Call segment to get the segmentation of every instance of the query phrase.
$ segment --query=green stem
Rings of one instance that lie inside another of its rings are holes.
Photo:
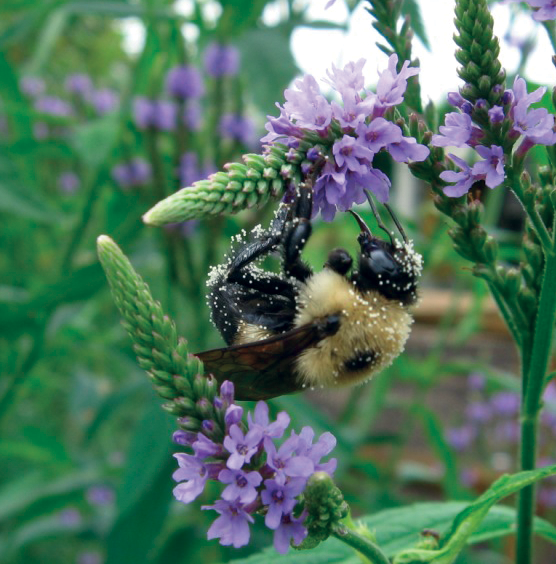
[[[14,399],[18,390],[25,380],[27,375],[35,364],[40,358],[44,342],[45,325],[49,314],[46,314],[46,318],[36,330],[34,341],[31,349],[27,355],[20,368],[14,375],[12,380],[0,400],[0,420],[5,416],[10,406],[14,404]]]
[[[545,269],[540,296],[532,349],[528,366],[524,366],[524,380],[526,384],[522,408],[521,466],[521,470],[533,470],[536,465],[538,419],[542,403],[541,401],[551,350],[554,322],[556,311],[556,255],[554,251],[545,255]],[[518,510],[518,521],[516,562],[520,564],[529,564],[531,560],[533,521],[535,505],[535,489],[532,485],[520,491]]]
[[[61,272],[64,276],[70,270],[74,255],[85,232],[88,224],[92,216],[93,207],[98,200],[98,193],[100,189],[101,183],[98,175],[92,179],[87,193],[85,197],[85,202],[81,212],[80,220],[75,229],[64,254],[61,264]]]
[[[365,537],[351,530],[342,524],[334,524],[332,531],[332,535],[353,548],[359,552],[369,560],[373,564],[390,564],[390,562],[378,546]]]

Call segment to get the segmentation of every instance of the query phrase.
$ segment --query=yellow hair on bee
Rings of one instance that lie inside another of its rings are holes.
[[[299,310],[295,319],[295,327],[332,314],[340,314],[340,327],[334,335],[322,339],[318,344],[303,351],[296,360],[296,371],[302,387],[333,387],[363,382],[390,364],[403,351],[413,320],[406,307],[397,301],[388,299],[376,291],[359,292],[349,280],[332,270],[326,268],[311,277],[301,289],[298,304]]]

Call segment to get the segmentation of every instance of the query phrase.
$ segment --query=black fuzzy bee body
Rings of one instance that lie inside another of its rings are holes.
[[[282,204],[268,231],[257,227],[246,241],[242,237],[226,262],[212,269],[208,283],[210,290],[208,300],[214,323],[229,346],[198,354],[208,371],[220,381],[233,380],[237,399],[265,399],[314,387],[333,387],[363,382],[392,362],[402,351],[409,333],[412,319],[409,309],[417,299],[417,282],[421,268],[421,258],[410,243],[392,239],[388,242],[374,236],[358,215],[352,212],[362,229],[358,239],[360,251],[355,269],[351,255],[342,248],[330,252],[323,269],[315,273],[301,258],[301,252],[311,234],[311,190],[302,188],[292,204]],[[280,253],[282,260],[282,273],[276,274],[264,271],[256,264],[270,253]]]

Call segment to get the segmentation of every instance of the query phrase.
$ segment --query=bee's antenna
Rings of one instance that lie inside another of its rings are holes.
[[[382,221],[375,204],[371,196],[369,191],[365,189],[364,191],[371,207],[374,216],[378,224],[379,228],[386,232],[390,239],[392,246],[394,243],[393,239],[392,234],[385,226]],[[400,224],[395,219],[396,225]],[[389,209],[390,214],[392,213]]]
[[[372,231],[371,233],[370,229],[364,221],[359,214],[358,214],[351,209],[347,211],[350,212],[357,222],[362,232],[365,232],[372,236]]]
[[[406,244],[408,243],[408,239],[399,221],[390,206],[386,203],[384,205],[388,211],[403,239]]]

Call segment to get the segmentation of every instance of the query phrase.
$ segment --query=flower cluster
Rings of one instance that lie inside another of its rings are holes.
[[[409,61],[404,62],[399,72],[397,70],[398,56],[391,55],[386,69],[380,74],[375,93],[364,88],[363,68],[365,59],[349,63],[341,70],[333,66],[326,81],[342,99],[342,105],[335,101],[329,102],[320,91],[318,84],[313,76],[307,75],[294,82],[294,88],[285,90],[286,100],[278,118],[270,117],[266,127],[269,133],[261,140],[267,144],[279,140],[296,150],[304,140],[314,145],[307,153],[307,160],[314,162],[324,162],[315,181],[315,209],[320,209],[324,219],[331,220],[338,209],[344,211],[348,209],[355,203],[361,203],[366,199],[364,188],[371,190],[381,202],[386,202],[389,196],[390,180],[385,174],[372,166],[374,157],[379,151],[386,150],[396,162],[421,161],[427,158],[430,149],[417,143],[415,138],[403,136],[402,128],[385,118],[393,113],[388,111],[402,103],[408,79],[418,73],[419,69],[409,66]]]
[[[507,453],[515,451],[519,442],[520,428],[519,420],[520,400],[519,393],[507,390],[490,391],[487,387],[485,377],[479,373],[473,373],[468,378],[467,386],[470,399],[466,407],[463,420],[458,426],[446,428],[446,439],[455,451],[462,453],[481,452],[482,448],[493,454],[490,463],[494,471],[501,472],[509,471],[513,465],[511,458]],[[556,382],[551,382],[546,388],[543,398],[545,408],[541,415],[541,430],[539,446],[541,457],[539,466],[547,466],[554,463],[551,459],[553,439],[556,434]],[[539,491],[539,499],[546,507],[556,507],[556,488],[544,482]],[[479,483],[480,476],[470,459],[462,471],[462,482],[471,488]]]
[[[448,101],[459,110],[448,113],[445,118],[445,125],[439,128],[441,134],[433,135],[432,144],[439,147],[453,146],[473,148],[482,159],[471,166],[463,159],[452,154],[447,155],[462,170],[441,172],[440,176],[445,182],[456,183],[443,189],[447,196],[456,197],[464,195],[476,181],[481,180],[491,189],[503,183],[505,178],[505,162],[519,138],[521,142],[514,152],[519,159],[534,145],[552,145],[556,143],[556,134],[553,129],[555,117],[543,108],[530,109],[531,104],[539,102],[546,91],[546,87],[541,87],[531,93],[527,92],[526,83],[523,78],[515,77],[513,88],[505,91],[502,96],[502,105],[495,105],[489,108],[485,100],[480,99],[473,105],[458,93],[453,92],[448,95]],[[477,124],[482,119],[487,119],[489,131]],[[501,139],[500,144],[492,143],[493,133]]]
[[[130,161],[114,166],[111,172],[113,178],[122,189],[126,189],[144,185],[150,180],[152,171],[150,163],[140,157],[136,157]]]
[[[243,408],[233,402],[233,383],[224,381],[214,403],[217,412],[222,415],[226,434],[221,442],[214,442],[201,432],[176,431],[173,438],[176,443],[191,447],[193,454],[175,453],[180,468],[172,475],[179,484],[174,488],[175,498],[184,503],[190,503],[202,493],[208,480],[216,480],[225,486],[218,501],[201,509],[214,509],[219,515],[208,531],[208,539],[220,538],[220,544],[240,547],[248,543],[250,535],[249,524],[254,521],[253,513],[264,514],[265,525],[274,531],[274,546],[279,553],[286,553],[292,540],[297,545],[306,537],[307,531],[303,523],[306,515],[299,497],[305,488],[308,479],[314,472],[323,471],[331,474],[336,466],[335,458],[321,464],[321,458],[331,452],[337,442],[331,433],[324,433],[313,445],[314,431],[309,427],[304,427],[298,435],[292,430],[289,437],[278,447],[275,441],[282,437],[291,420],[285,412],[278,413],[276,421],[269,421],[269,409],[265,402],[258,402],[253,414],[247,416],[247,426],[242,422]],[[213,421],[203,421],[203,428],[209,430],[215,427]]]

